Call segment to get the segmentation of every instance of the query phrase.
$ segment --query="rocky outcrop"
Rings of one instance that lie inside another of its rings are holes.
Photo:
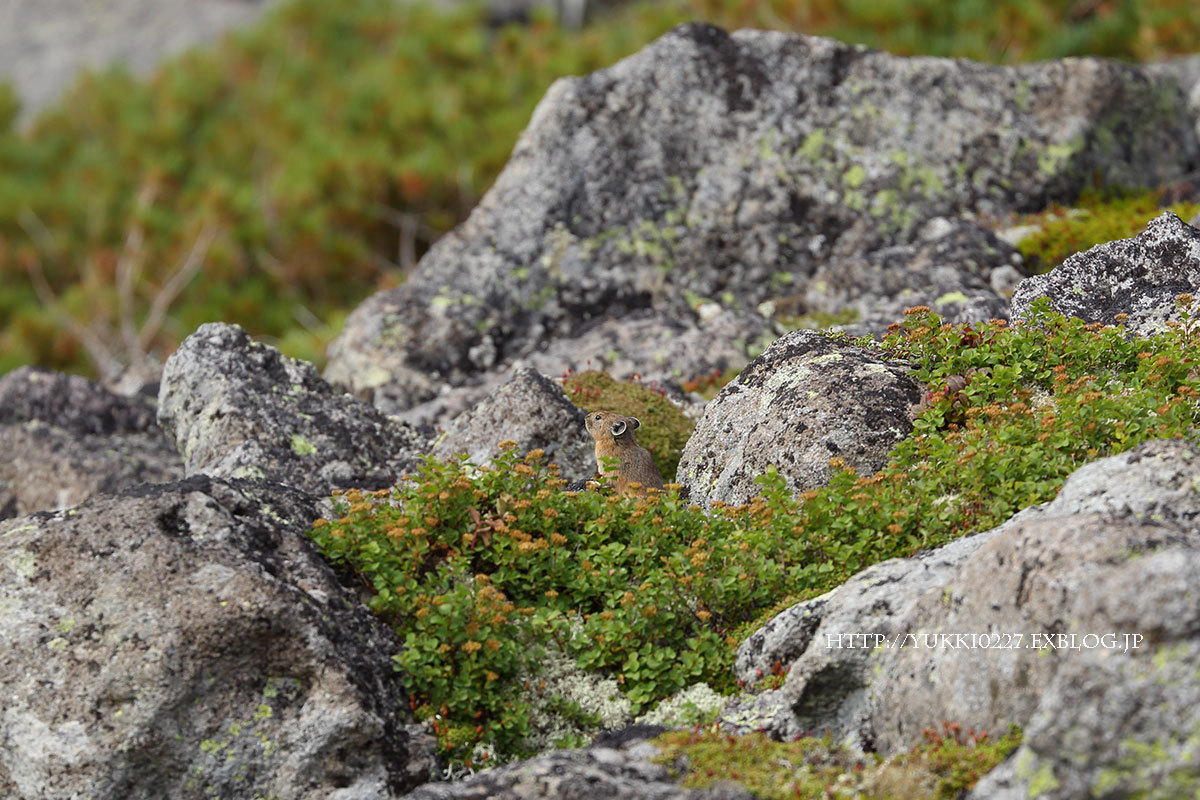
[[[384,488],[415,468],[417,454],[427,449],[427,436],[406,424],[392,421],[368,404],[337,392],[320,378],[311,364],[283,356],[274,348],[255,342],[238,326],[216,323],[204,324],[183,342],[164,367],[158,406],[158,422],[183,455],[187,474],[268,479],[320,495],[339,487]]]
[[[703,790],[682,788],[671,776],[666,767],[654,761],[660,751],[645,738],[663,731],[649,726],[634,726],[632,737],[617,732],[595,746],[579,750],[556,752],[518,763],[483,772],[456,783],[426,785],[407,795],[405,800],[491,800],[496,797],[511,800],[554,800],[558,798],[571,798],[575,800],[600,800],[604,798],[637,798],[641,800],[751,800],[755,795],[736,785],[730,784]]]
[[[919,742],[922,730],[948,719],[977,730],[1002,731],[1012,722],[1025,728],[1022,750],[994,781],[1019,784],[1025,796],[1060,798],[1088,796],[1094,790],[1131,793],[1194,773],[1195,756],[1187,743],[1200,721],[1200,700],[1191,665],[1199,654],[1200,613],[1192,599],[1200,555],[1200,497],[1194,479],[1200,468],[1200,448],[1182,441],[1151,441],[1126,453],[1081,467],[1068,479],[1056,501],[1024,511],[1000,527],[911,559],[892,560],[870,568],[829,594],[788,610],[749,638],[739,650],[737,668],[741,679],[755,681],[758,668],[779,661],[790,671],[782,688],[744,700],[724,716],[731,726],[752,730],[764,727],[779,737],[824,728],[866,747],[889,753]],[[980,788],[978,798],[995,796]]]
[[[385,798],[401,793],[428,778],[431,760],[403,725],[408,703],[390,659],[402,644],[343,588],[303,533],[318,513],[312,498],[278,485],[194,477],[178,483],[143,487],[120,496],[101,495],[70,511],[0,522],[0,693],[0,796],[27,799],[55,797],[121,798],[200,797]]]
[[[884,334],[889,325],[902,319],[906,308],[923,305],[938,313],[944,322],[955,324],[1009,317],[1009,299],[1018,282],[1026,276],[1020,254],[1011,246],[977,224],[937,218],[924,225],[917,242],[884,248],[865,255],[837,259],[818,269],[801,294],[770,301],[773,313],[808,314],[816,321],[841,318],[844,323],[834,326],[854,336]]]
[[[144,482],[166,482],[183,477],[182,463],[172,444],[163,436],[156,423],[154,405],[143,398],[121,396],[83,378],[25,366],[0,378],[0,451],[6,455],[0,461],[0,519],[46,510],[55,510],[74,506],[96,492],[112,492]]]
[[[558,80],[541,102],[501,176],[465,223],[434,245],[405,285],[364,302],[331,348],[326,377],[391,413],[426,402],[446,385],[463,386],[558,339],[575,337],[601,319],[617,319],[648,308],[690,325],[705,301],[746,312],[773,298],[801,293],[819,270],[889,247],[912,242],[929,219],[1038,209],[1051,199],[1067,199],[1093,180],[1130,185],[1156,185],[1185,173],[1200,151],[1184,99],[1176,81],[1109,60],[1075,59],[1018,67],[1000,67],[934,58],[902,58],[825,39],[759,31],[733,33],[695,24],[681,26],[630,58],[589,76]]]
[[[1151,221],[1143,232],[1131,238],[1105,243],[1071,256],[1048,273],[1032,277],[1020,283],[1012,298],[1012,316],[1016,319],[1027,319],[1032,303],[1045,296],[1053,309],[1067,316],[1107,324],[1117,324],[1117,314],[1128,315],[1123,323],[1132,334],[1144,336],[1163,330],[1168,321],[1180,321],[1174,298],[1185,293],[1200,296],[1200,231],[1185,224],[1174,214],[1168,212]]]
[[[566,478],[590,478],[596,470],[592,439],[585,429],[583,412],[569,401],[561,388],[535,370],[524,368],[517,371],[511,380],[482,402],[458,417],[434,447],[433,454],[444,459],[464,452],[473,464],[489,464],[500,452],[499,443],[508,440],[516,443],[518,453],[523,454],[535,449],[545,450],[545,462],[558,464]]]
[[[774,466],[796,493],[825,485],[830,477],[830,459],[840,458],[846,467],[868,476],[882,468],[891,448],[912,431],[912,410],[920,401],[923,389],[907,375],[908,369],[860,347],[838,343],[818,332],[796,331],[780,338],[710,402],[683,452],[676,479],[688,489],[692,501],[707,506],[715,500],[734,505],[745,503],[762,490],[753,480]]]

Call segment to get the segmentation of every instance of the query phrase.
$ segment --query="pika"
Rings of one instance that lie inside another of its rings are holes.
[[[605,466],[605,458],[618,460],[616,488],[619,494],[643,494],[646,488],[664,489],[664,482],[650,453],[636,443],[634,431],[641,427],[640,420],[606,411],[592,411],[587,414],[585,422],[588,431],[595,441],[595,454],[600,475],[603,476],[614,468]],[[634,489],[633,483],[640,484],[641,489]]]

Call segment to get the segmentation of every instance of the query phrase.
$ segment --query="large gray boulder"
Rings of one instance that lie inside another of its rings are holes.
[[[1027,319],[1032,303],[1045,296],[1053,309],[1067,316],[1107,324],[1117,324],[1117,314],[1127,315],[1124,325],[1132,334],[1144,336],[1163,331],[1168,321],[1180,321],[1174,298],[1186,293],[1200,297],[1200,231],[1184,223],[1169,211],[1149,222],[1145,230],[1132,238],[1112,241],[1071,256],[1050,272],[1030,278],[1019,284],[1012,298],[1012,318],[1020,320]]]
[[[1195,482],[1200,470],[1200,447],[1178,440],[1150,441],[1126,453],[1079,468],[1051,503],[1024,511],[1000,527],[919,556],[875,565],[825,596],[788,610],[742,644],[736,664],[740,678],[753,681],[762,667],[779,661],[789,672],[782,688],[745,698],[724,717],[731,726],[788,737],[805,730],[830,730],[835,736],[881,752],[894,752],[920,742],[922,730],[947,720],[978,730],[1001,732],[1014,722],[1025,729],[1024,745],[990,785],[1012,789],[1014,797],[1130,796],[1151,786],[1178,786],[1187,790],[1161,797],[1193,794],[1198,757],[1190,743],[1200,721],[1200,688],[1193,671],[1200,648],[1200,609],[1194,601],[1195,581],[1200,571],[1200,497]],[[980,789],[977,798],[997,796]]]
[[[347,592],[304,534],[318,512],[313,498],[279,485],[194,477],[178,483],[142,487],[123,495],[100,495],[67,512],[40,514],[0,523],[0,692],[0,796],[23,800],[82,797],[104,800],[271,796],[309,800],[388,799],[427,780],[433,762],[404,725],[409,703],[390,659],[402,643]]]
[[[167,482],[183,477],[182,460],[156,424],[154,404],[144,397],[123,397],[79,376],[65,375],[25,366],[0,378],[0,465],[0,519],[76,505],[96,492],[111,492],[145,482]]]
[[[585,427],[583,412],[570,401],[560,387],[535,370],[525,367],[516,371],[511,380],[477,405],[458,417],[436,444],[432,454],[444,458],[466,453],[470,462],[480,465],[490,464],[500,452],[499,443],[508,440],[516,443],[518,453],[523,454],[535,449],[544,450],[546,463],[557,463],[567,478],[589,478],[595,473],[594,444]]]
[[[1038,209],[1052,199],[1068,199],[1092,181],[1154,186],[1185,173],[1200,151],[1184,98],[1175,80],[1102,59],[1073,59],[1019,67],[1001,67],[935,58],[903,58],[821,38],[757,31],[724,32],[709,26],[689,23],[608,69],[555,82],[538,107],[504,171],[467,221],[432,247],[405,285],[375,296],[356,309],[331,351],[326,377],[392,413],[434,398],[442,385],[468,385],[482,373],[539,349],[554,338],[573,337],[600,318],[619,318],[647,307],[687,322],[706,300],[745,312],[780,294],[797,294],[823,265],[911,241],[930,218]]]
[[[417,466],[416,455],[426,449],[427,437],[412,427],[390,419],[366,403],[333,390],[308,363],[288,358],[273,348],[253,341],[239,326],[211,322],[196,329],[169,358],[164,368],[158,403],[158,422],[183,455],[187,475],[204,474],[216,477],[269,479],[319,495],[339,487],[384,488]]]
[[[912,412],[921,399],[924,390],[908,375],[909,369],[861,347],[836,342],[819,332],[795,331],[776,341],[710,402],[683,452],[675,480],[688,489],[692,501],[708,507],[714,500],[738,506],[762,492],[755,480],[773,466],[786,480],[794,494],[826,485],[831,474],[830,459],[841,458],[845,466],[869,477],[884,466],[890,449],[912,431]]]

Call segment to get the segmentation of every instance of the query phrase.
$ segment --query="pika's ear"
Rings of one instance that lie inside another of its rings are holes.
[[[611,432],[614,437],[619,437],[626,431],[627,425],[626,420],[618,420],[613,422],[611,428]]]
[[[636,430],[640,428],[642,424],[637,418],[631,417],[630,416],[630,420],[633,426],[633,430]]]

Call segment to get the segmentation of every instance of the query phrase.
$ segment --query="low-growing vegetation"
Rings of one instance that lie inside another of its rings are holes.
[[[914,309],[882,344],[884,350],[911,363],[916,377],[931,388],[912,435],[895,447],[885,468],[870,477],[835,467],[830,485],[792,498],[779,474],[762,475],[762,496],[747,506],[703,513],[671,490],[644,498],[618,497],[607,491],[566,492],[554,467],[536,451],[523,457],[511,450],[489,469],[432,460],[390,492],[337,497],[335,519],[319,522],[312,533],[326,555],[370,584],[372,608],[395,626],[406,643],[396,662],[420,715],[432,719],[446,755],[462,763],[482,746],[503,759],[535,750],[526,687],[546,654],[567,654],[581,673],[612,680],[635,716],[689,685],[702,682],[722,692],[734,689],[729,666],[742,632],[785,597],[808,598],[832,589],[866,566],[995,526],[1022,507],[1052,499],[1067,476],[1084,462],[1123,451],[1147,439],[1194,435],[1200,415],[1200,375],[1196,362],[1196,321],[1191,318],[1153,339],[1127,339],[1123,329],[1062,318],[1041,302],[1030,325],[1015,328],[998,321],[976,326],[945,325],[925,308]],[[579,713],[575,717],[585,730],[596,716]]]
[[[1027,267],[1034,272],[1048,271],[1072,255],[1103,243],[1131,237],[1141,232],[1150,220],[1170,210],[1186,222],[1200,211],[1200,202],[1181,202],[1160,206],[1162,191],[1111,191],[1103,192],[1087,190],[1069,207],[1054,205],[1042,212],[1021,218],[1018,224],[1034,226],[1034,230],[1016,245],[1025,258]]]
[[[792,742],[776,742],[761,734],[734,736],[715,730],[680,731],[664,734],[655,741],[663,751],[659,761],[674,771],[686,788],[705,789],[722,782],[736,782],[765,800],[955,800],[1018,747],[1022,736],[1016,728],[994,741],[986,733],[963,729],[957,724],[943,722],[942,731],[924,730],[925,741],[908,752],[892,758],[857,754],[827,738],[802,737]]]

